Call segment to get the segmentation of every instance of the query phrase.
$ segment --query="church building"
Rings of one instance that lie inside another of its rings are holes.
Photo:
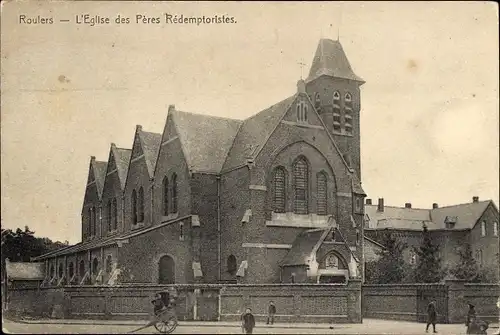
[[[33,260],[45,262],[45,286],[80,284],[113,285],[119,283],[269,283],[342,282],[363,277],[364,192],[361,186],[360,159],[360,88],[364,81],[354,73],[339,40],[320,39],[308,77],[298,81],[295,93],[247,119],[241,120],[189,113],[170,105],[162,134],[147,132],[137,125],[131,150],[111,144],[107,161],[90,160],[87,184],[81,214],[82,241],[78,244],[43,255]]]

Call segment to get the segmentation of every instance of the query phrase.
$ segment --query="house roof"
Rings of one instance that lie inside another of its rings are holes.
[[[7,279],[12,280],[43,280],[45,276],[45,267],[44,263],[20,262],[11,262],[7,260],[6,263],[6,269]]]
[[[150,177],[153,177],[157,159],[162,137],[162,134],[155,133],[151,132],[146,132],[141,130],[139,133],[146,163]]]
[[[383,212],[379,212],[376,205],[365,205],[365,213],[368,217],[369,223],[368,227],[375,229],[390,229],[413,230],[422,230],[424,222],[429,230],[446,229],[446,221],[453,217],[457,221],[452,229],[457,230],[472,229],[492,201],[488,200],[484,201],[462,204],[432,209],[422,209],[385,206]]]
[[[235,137],[224,164],[223,169],[225,170],[246,164],[247,159],[254,159],[262,147],[266,142],[296,97],[296,94],[286,99],[285,99],[270,107],[243,121]]]
[[[103,189],[107,166],[107,162],[103,161],[94,161],[93,164],[94,174],[96,185],[98,192],[99,198],[103,197],[102,196]]]
[[[378,242],[366,236],[364,236],[364,240],[368,242],[369,243],[373,244],[378,247],[384,249],[385,249],[385,246]]]
[[[288,266],[307,265],[313,251],[317,244],[322,242],[322,237],[325,232],[331,228],[326,229],[317,229],[305,231],[298,235],[293,244],[291,248],[282,261],[281,266]]]
[[[125,186],[131,154],[132,149],[128,149],[115,147],[113,152],[119,178],[122,189],[123,190]]]
[[[193,171],[219,173],[221,170],[235,136],[242,121],[238,120],[218,117],[184,112],[175,110],[171,110],[172,116],[189,168]]]
[[[305,82],[311,81],[321,76],[326,75],[334,77],[352,80],[364,83],[363,79],[362,79],[354,73],[346,55],[340,42],[329,39],[320,39],[310,70],[309,75]]]

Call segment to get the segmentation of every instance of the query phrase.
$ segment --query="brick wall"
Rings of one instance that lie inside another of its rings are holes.
[[[277,311],[276,322],[324,322],[347,323],[361,323],[361,282],[352,280],[348,285],[316,285],[312,284],[256,285],[229,285],[221,289],[221,320],[239,320],[241,314],[247,307],[251,308],[257,322],[265,322],[269,301],[274,301]]]

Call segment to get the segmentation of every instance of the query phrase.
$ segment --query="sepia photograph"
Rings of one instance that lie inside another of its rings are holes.
[[[74,1],[5,0],[1,2],[1,179],[2,331],[14,334],[492,334],[500,335],[499,44],[498,3],[483,1],[446,2],[438,1]]]

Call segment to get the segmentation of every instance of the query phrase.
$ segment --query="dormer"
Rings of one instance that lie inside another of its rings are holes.
[[[448,229],[453,229],[458,220],[457,216],[446,216],[444,222],[447,230]]]

